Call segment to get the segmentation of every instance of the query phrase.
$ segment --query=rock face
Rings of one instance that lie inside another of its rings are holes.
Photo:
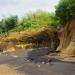
[[[41,49],[36,49],[28,52],[28,59],[32,60],[36,60],[36,58],[38,58],[42,56],[46,55],[53,51],[51,48],[39,48]]]
[[[48,47],[54,50],[55,51],[59,44],[58,34],[56,30],[54,29],[47,28],[43,28],[42,30],[35,32],[14,32],[9,34],[8,36],[4,37],[2,41],[0,41],[1,42],[0,47],[0,51],[4,51],[11,50],[9,51],[17,50],[21,50],[28,49],[29,47],[29,49],[33,48],[37,48]]]
[[[59,51],[61,51],[61,56],[63,54],[65,56],[75,56],[75,20],[71,20],[73,21],[68,22],[65,27],[65,28],[62,29],[59,33],[60,44],[58,48],[56,49]]]

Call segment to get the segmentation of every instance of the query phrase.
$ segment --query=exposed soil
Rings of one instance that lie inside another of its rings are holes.
[[[63,28],[59,31],[59,35],[60,43],[58,48],[56,49],[59,51],[61,51],[60,55],[64,57],[64,56],[67,57],[65,56],[69,57],[67,56],[71,57],[75,57],[75,20],[72,20],[68,22],[67,23],[64,28]]]

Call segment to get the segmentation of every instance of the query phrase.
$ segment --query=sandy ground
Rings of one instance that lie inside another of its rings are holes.
[[[10,67],[8,67],[10,66],[6,64],[2,64],[1,66],[0,64],[0,75],[28,75],[26,74],[21,73],[16,70],[15,70]]]
[[[0,75],[75,75],[75,58],[70,58],[62,59],[58,57],[55,56],[55,54],[53,54],[49,56],[51,61],[46,63],[44,62],[42,58],[36,59],[34,60],[36,61],[28,61],[26,60],[27,52],[28,51],[15,51],[17,52],[13,52],[5,54],[0,55]]]

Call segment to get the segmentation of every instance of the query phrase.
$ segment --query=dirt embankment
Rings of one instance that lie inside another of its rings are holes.
[[[45,47],[49,47],[53,49],[55,51],[57,48],[57,51],[60,51],[60,55],[63,56],[70,56],[74,57],[75,55],[75,20],[72,20],[68,22],[67,23],[63,28],[58,31],[54,29],[55,30],[51,29],[50,31],[50,28],[46,28],[42,29],[39,31],[33,32],[35,31],[31,32],[19,32],[11,33],[6,37],[1,37],[0,45],[0,49],[1,51],[6,50],[12,51],[13,50],[20,50],[24,49],[22,50],[26,49]]]
[[[8,36],[2,38],[0,46],[0,49],[1,51],[6,50],[12,51],[15,50],[23,50],[21,49],[25,50],[24,49],[34,48],[47,47],[53,48],[54,51],[57,47],[59,43],[58,44],[58,39],[56,31],[52,30],[49,29],[51,28],[45,28],[43,29],[39,30],[41,31],[31,32],[17,32],[13,33],[15,32],[9,34]]]
[[[74,57],[75,55],[75,20],[73,20],[69,22],[68,21],[64,28],[59,31],[59,35],[60,43],[59,48],[58,46],[57,50],[62,52],[59,54],[62,56],[70,56]]]

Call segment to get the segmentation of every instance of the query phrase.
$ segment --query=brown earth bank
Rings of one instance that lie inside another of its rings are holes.
[[[47,28],[42,28],[42,29],[35,32],[34,31],[22,32],[12,32],[7,35],[8,36],[2,36],[1,34],[0,39],[0,51],[10,51],[21,50],[25,50],[29,49],[38,48],[46,47],[51,48],[55,53],[55,51],[59,51],[58,55],[65,57],[75,57],[75,20],[70,20],[72,21],[67,22],[64,27],[59,30]]]
[[[67,22],[66,26],[59,31],[59,35],[60,43],[59,48],[58,46],[57,51],[61,51],[60,54],[61,56],[68,57],[75,57],[75,20],[70,20],[72,21]]]
[[[35,48],[48,47],[53,49],[54,51],[56,49],[59,43],[58,40],[59,42],[58,37],[56,30],[52,30],[49,28],[45,28],[38,31],[34,32],[15,32],[9,33],[6,37],[2,37],[1,35],[0,44],[0,50],[3,51],[7,50],[6,51],[8,50],[9,51],[19,50],[30,49]]]

